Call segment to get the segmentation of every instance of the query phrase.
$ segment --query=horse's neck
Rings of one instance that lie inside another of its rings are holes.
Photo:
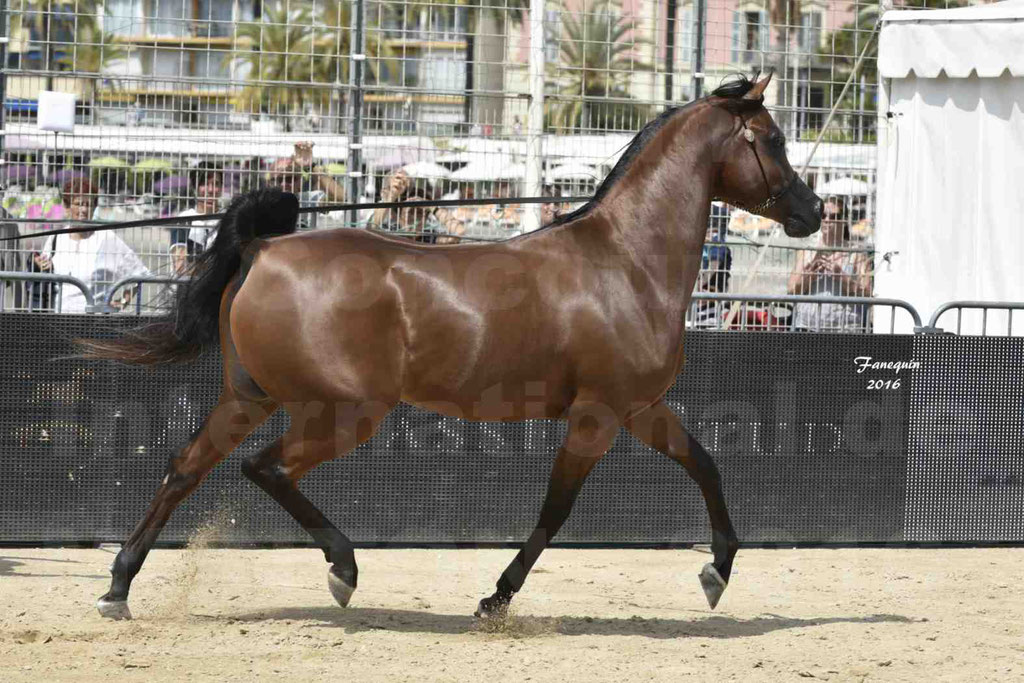
[[[681,307],[687,305],[700,265],[701,252],[706,233],[713,185],[715,133],[710,111],[698,105],[692,112],[684,112],[666,124],[638,155],[622,177],[601,202],[600,211],[609,227],[610,237],[619,243],[640,270],[648,270],[665,289],[662,293]]]

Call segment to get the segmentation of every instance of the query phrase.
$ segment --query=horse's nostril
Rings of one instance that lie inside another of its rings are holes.
[[[820,198],[816,202],[816,214],[823,219],[824,215],[824,203]]]

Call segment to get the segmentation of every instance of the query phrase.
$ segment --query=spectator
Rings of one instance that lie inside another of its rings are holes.
[[[381,184],[379,202],[399,202],[406,201],[412,184],[408,175],[403,169],[399,169],[384,178]],[[403,231],[399,208],[374,208],[367,219],[366,227],[375,229],[390,231]]]
[[[731,250],[725,244],[730,213],[728,207],[719,202],[712,202],[708,227],[702,251],[701,269],[697,280],[697,292],[724,293],[728,290],[731,275],[732,257]],[[713,300],[697,300],[695,308],[694,323],[696,327],[718,328],[722,322],[721,318],[727,313],[729,305],[724,302]]]
[[[398,220],[403,232],[415,234],[411,238],[415,241],[425,243],[434,243],[438,238],[438,233],[441,229],[434,207],[404,207],[399,210]],[[425,192],[418,192],[408,196],[405,200],[410,202],[421,201],[428,201],[431,197]]]
[[[128,245],[112,231],[97,232],[91,231],[68,234],[52,235],[46,239],[41,253],[34,254],[33,261],[40,271],[73,276],[83,281],[90,289],[95,302],[100,303],[105,297],[111,285],[124,278],[135,275],[147,275],[148,271]],[[71,180],[63,186],[61,194],[69,218],[78,221],[90,220],[97,203],[97,189],[87,180]],[[86,312],[86,300],[81,291],[74,285],[65,284],[60,287],[60,311],[71,313]],[[132,289],[124,289],[122,297],[113,303],[117,309],[131,302]],[[56,303],[52,300],[48,302],[48,308],[56,308]]]
[[[541,226],[545,226],[551,223],[560,216],[563,208],[561,205],[554,202],[547,202],[541,205]],[[555,199],[559,198],[561,194],[560,190],[549,185],[544,187],[542,193],[544,197]]]
[[[455,243],[459,239],[437,233],[445,231],[448,226],[455,226],[457,221],[452,213],[435,207],[397,207],[373,209],[367,218],[366,227],[379,230],[404,233],[415,233],[411,236],[415,241],[427,243]],[[426,182],[416,183],[404,170],[400,169],[383,178],[380,202],[400,202],[427,201],[434,198],[435,194]]]
[[[441,234],[436,238],[435,243],[440,244],[456,244],[460,242],[476,212],[477,206],[452,206],[450,207],[440,207],[435,210],[434,214],[438,221]],[[471,199],[476,195],[472,183],[467,183],[462,188],[443,195],[441,199]]]
[[[711,209],[708,228],[702,252],[701,279],[700,290],[711,292],[727,292],[731,275],[732,257],[731,250],[725,245],[729,215],[729,208],[719,202],[713,202]]]
[[[872,262],[866,254],[846,251],[830,251],[829,248],[843,248],[851,246],[849,220],[842,199],[833,197],[826,200],[819,241],[824,250],[799,252],[789,279],[787,291],[791,294],[868,297],[872,294]],[[867,320],[866,306],[834,303],[812,304],[799,303],[794,308],[794,328],[808,331],[837,331],[866,330]]]
[[[344,188],[329,174],[322,167],[314,165],[312,152],[313,142],[297,142],[294,147],[294,154],[290,157],[278,160],[271,165],[269,180],[271,185],[280,187],[283,191],[295,194],[299,197],[301,207],[316,207],[325,198],[332,202],[343,202],[345,197]],[[316,213],[300,215],[299,228],[316,228]]]
[[[10,217],[6,209],[0,206],[0,224],[0,270],[7,271],[24,271],[26,267],[26,253],[18,242],[7,242],[8,238],[19,237],[21,233],[16,222],[6,222]],[[24,296],[27,290],[25,283],[13,281],[6,281],[0,289],[0,297],[5,296],[7,288],[11,288],[14,293],[13,307],[18,308],[24,307]]]
[[[216,234],[217,219],[202,221],[193,221],[190,226],[177,226],[171,228],[172,238],[171,253],[174,272],[179,274],[184,272],[192,256],[205,250],[212,242]],[[190,181],[189,185],[196,197],[196,207],[181,212],[178,217],[187,217],[218,213],[223,192],[223,172],[216,164],[204,162],[190,172],[189,177]]]

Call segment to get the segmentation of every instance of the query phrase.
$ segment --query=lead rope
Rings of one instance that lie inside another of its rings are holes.
[[[880,14],[844,86],[829,112],[828,116],[817,137],[812,148],[799,173],[793,178],[804,177],[811,161],[823,138],[834,118],[836,112],[846,93],[861,67],[867,52],[875,37],[881,24],[882,18]],[[741,293],[746,291],[758,271],[765,256],[778,234],[779,226],[775,225],[762,247],[741,288]],[[724,323],[723,329],[729,329],[743,302],[737,300],[733,302]]]

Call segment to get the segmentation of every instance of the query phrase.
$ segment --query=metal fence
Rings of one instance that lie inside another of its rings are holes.
[[[70,180],[90,180],[90,216],[103,221],[214,211],[231,195],[265,182],[297,191],[306,205],[341,199],[552,196],[552,203],[534,212],[516,206],[466,207],[448,212],[336,213],[307,220],[306,229],[372,223],[414,232],[447,232],[492,238],[514,235],[568,209],[556,197],[588,194],[599,184],[636,131],[663,109],[706,93],[731,73],[775,69],[766,103],[788,137],[788,157],[820,194],[843,198],[834,209],[836,229],[826,243],[781,239],[760,262],[755,256],[773,224],[731,207],[714,208],[699,288],[711,292],[860,294],[871,289],[876,109],[874,38],[878,4],[844,0],[533,0],[431,0],[425,1],[327,0],[6,0],[0,20],[8,42],[0,44],[4,209],[14,219],[61,219],[73,213],[59,189]],[[210,232],[200,225],[196,229],[136,228],[119,235],[138,260],[135,270],[157,276],[177,274]],[[76,94],[74,132],[44,133],[36,128],[40,91]],[[816,256],[836,271],[856,276],[858,291],[839,291],[850,278],[801,280]],[[42,237],[24,245],[16,266],[30,270],[48,245]],[[946,0],[911,0],[906,6],[952,4]],[[22,232],[39,232],[46,223],[19,223]],[[855,57],[866,50],[864,66],[854,74]],[[110,281],[135,272],[106,274]],[[833,106],[836,117],[822,133]]]
[[[940,305],[925,324],[917,308],[903,300],[862,296],[736,294],[711,291],[695,291],[685,315],[686,329],[710,331],[738,331],[858,333],[894,334],[899,316],[908,317],[915,333],[932,334],[950,333],[960,335],[965,311],[980,317],[980,324],[970,327],[982,336],[1021,336],[1021,325],[1014,334],[1014,314],[1024,311],[1024,302],[953,301]],[[141,275],[124,277],[101,290],[72,276],[0,270],[0,312],[60,313],[77,312],[106,314],[127,313],[137,315],[165,313],[170,308],[176,289],[184,280],[176,277]],[[80,308],[65,309],[66,293],[80,298]],[[951,312],[955,312],[955,326],[949,321]]]

